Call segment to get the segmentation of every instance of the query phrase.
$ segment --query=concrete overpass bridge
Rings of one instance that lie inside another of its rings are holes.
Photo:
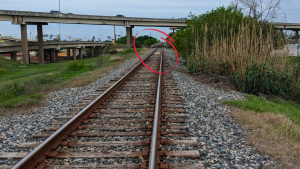
[[[49,23],[55,23],[78,24],[106,25],[115,25],[122,26],[126,27],[127,45],[128,49],[132,45],[133,41],[132,36],[132,28],[135,26],[140,26],[163,27],[186,27],[185,20],[179,19],[168,19],[150,18],[128,17],[109,16],[87,15],[70,14],[56,13],[34,12],[24,11],[0,10],[0,21],[10,21],[14,24],[20,25],[21,31],[22,50],[23,56],[23,63],[29,63],[28,56],[28,52],[27,29],[27,25],[37,25],[38,41],[39,60],[42,64],[44,56],[43,48],[44,50],[43,36],[43,32],[42,25],[46,25]]]
[[[300,27],[300,23],[272,23],[276,26],[274,27],[277,28],[281,30],[290,30],[295,31],[295,41],[298,42],[299,42],[299,35]]]
[[[62,48],[67,49],[67,57],[70,57],[70,53],[71,48],[73,51],[73,57],[75,61],[76,59],[76,55],[74,55],[74,52],[75,54],[77,49],[79,53],[79,58],[82,59],[82,49],[87,48],[89,48],[92,53],[95,50],[97,50],[103,54],[105,50],[107,47],[108,43],[102,42],[68,42],[62,41],[60,42],[44,42],[43,45],[43,50],[45,49],[50,51],[50,62],[57,61],[58,55],[59,50]],[[11,58],[12,60],[16,60],[17,55],[16,54],[20,52],[22,52],[22,42],[16,42],[10,41],[12,42],[0,42],[0,54],[3,53],[11,53]],[[37,51],[38,49],[38,42],[28,42],[28,51]],[[43,61],[39,60],[40,64]],[[40,58],[38,59],[43,59],[44,60],[44,58]]]

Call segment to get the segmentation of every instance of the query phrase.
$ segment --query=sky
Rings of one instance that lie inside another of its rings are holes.
[[[7,10],[29,11],[40,12],[49,12],[52,10],[59,10],[59,4],[61,13],[67,13],[93,15],[115,16],[115,15],[120,14],[129,17],[163,18],[187,18],[190,12],[191,13],[199,15],[221,6],[227,6],[234,0],[152,0],[150,1],[140,0],[65,0],[0,0],[0,10]],[[113,37],[113,26],[103,25],[66,24],[60,24],[60,31],[59,30],[59,24],[51,24],[43,26],[43,33],[49,35],[51,34],[56,35],[61,31],[61,39],[69,40],[69,35],[72,38],[80,38],[84,40],[92,39],[93,35],[96,39],[101,38],[101,40],[107,40],[107,36]],[[300,0],[286,0],[281,6],[286,15],[287,22],[292,23],[300,23]],[[20,38],[20,25],[12,25],[11,22],[0,21],[0,34]],[[28,25],[27,29],[28,33],[28,38],[32,38],[36,36],[37,30],[36,26],[32,25]],[[122,26],[116,26],[116,35],[126,36],[126,29]],[[150,27],[133,27],[133,35],[142,30]],[[156,27],[152,27],[167,33],[171,32],[170,28]],[[151,32],[152,37],[160,38],[162,35],[156,32]],[[141,35],[146,34],[150,36],[150,31],[143,31]]]

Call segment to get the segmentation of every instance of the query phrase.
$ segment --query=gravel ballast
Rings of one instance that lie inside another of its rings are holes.
[[[230,116],[230,112],[229,108],[221,103],[224,100],[243,100],[244,98],[242,93],[234,91],[226,92],[195,81],[194,78],[185,73],[181,73],[187,71],[186,67],[179,63],[178,67],[172,72],[181,94],[188,117],[189,133],[192,137],[197,137],[198,142],[200,143],[198,147],[199,152],[204,164],[208,168],[261,168],[272,165],[276,162],[271,161],[269,157],[260,155],[256,148],[246,143],[246,132],[244,128],[234,123],[233,119]],[[171,50],[167,50],[169,65],[174,66],[176,62],[175,58],[176,54]],[[176,70],[180,70],[181,72],[176,71]]]
[[[194,78],[183,72],[186,71],[186,67],[179,64],[176,69],[171,72],[173,75],[178,86],[188,117],[189,135],[194,138],[199,142],[198,150],[205,167],[210,168],[261,168],[275,164],[269,157],[262,156],[255,148],[246,143],[246,131],[243,127],[236,124],[230,116],[230,111],[228,107],[221,104],[222,100],[229,100],[234,99],[241,100],[245,98],[242,93],[234,91],[227,92],[213,88],[195,81]],[[103,77],[96,82],[84,87],[73,88],[69,88],[49,93],[49,99],[45,100],[45,107],[20,114],[16,114],[10,117],[4,117],[0,119],[0,153],[17,151],[16,145],[19,143],[34,141],[31,136],[41,132],[44,128],[49,126],[54,118],[61,115],[69,111],[69,107],[75,106],[78,102],[87,97],[97,89],[103,86],[112,79],[118,76],[125,70],[138,63],[138,58],[128,60],[117,68],[104,74]],[[110,164],[114,162],[103,159],[99,159],[90,162],[88,158],[78,162],[68,158],[70,164],[90,164],[95,163],[106,164]],[[169,64],[174,66],[176,62],[174,50],[166,50],[169,57]],[[107,138],[112,141],[119,140],[143,140],[143,137],[124,137],[120,138]],[[0,160],[0,165],[10,165],[15,163],[11,158],[4,160]],[[185,161],[185,159],[177,158],[169,158],[167,161],[171,163]],[[124,160],[133,163],[139,163],[143,161],[138,158]],[[124,159],[116,159],[115,162],[122,163]],[[178,147],[170,147],[170,149],[175,149]],[[57,164],[62,163],[58,159]],[[128,147],[120,147],[126,149],[127,151]],[[85,137],[82,141],[87,141]],[[94,140],[98,142],[103,140]],[[191,149],[187,147],[183,149]],[[138,148],[143,150],[143,147]],[[181,70],[180,72],[175,70]]]

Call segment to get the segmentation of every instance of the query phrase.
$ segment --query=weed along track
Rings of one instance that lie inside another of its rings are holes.
[[[186,121],[187,116],[184,108],[175,82],[171,73],[163,74],[153,73],[140,63],[120,79],[111,81],[107,86],[97,91],[76,106],[70,109],[75,111],[68,112],[61,116],[56,117],[51,126],[46,128],[40,133],[34,136],[36,142],[22,143],[18,145],[18,152],[6,152],[0,156],[1,159],[11,158],[14,159],[14,164],[6,168],[124,168],[157,168],[173,169],[186,168],[204,168],[201,162],[199,164],[200,156],[199,151],[195,150],[198,146],[197,140],[188,136],[188,127]],[[145,63],[155,71],[167,72],[171,69],[167,63],[167,57],[163,48],[158,48],[145,59]]]

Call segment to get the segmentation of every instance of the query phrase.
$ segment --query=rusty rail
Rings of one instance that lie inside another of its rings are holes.
[[[54,133],[35,149],[19,162],[12,168],[15,169],[19,169],[38,168],[42,168],[44,167],[43,160],[48,156],[58,154],[55,150],[57,146],[64,142],[72,130],[74,130],[87,118],[88,118],[92,111],[97,108],[98,105],[103,102],[107,98],[124,82],[143,64],[141,63],[137,64],[132,70],[125,75],[113,85],[108,89],[104,92],[92,102],[69,121],[65,124],[58,130]],[[149,54],[144,60],[145,61],[157,50],[155,50]]]
[[[159,168],[158,164],[159,160],[159,157],[158,150],[160,142],[159,143],[160,135],[160,128],[161,110],[161,74],[159,74],[157,89],[156,99],[155,112],[154,116],[153,127],[151,143],[151,147],[149,159],[149,165],[148,169],[154,169]],[[162,58],[162,49],[161,52],[161,56],[160,67],[159,72],[162,72],[162,67],[163,63]]]

